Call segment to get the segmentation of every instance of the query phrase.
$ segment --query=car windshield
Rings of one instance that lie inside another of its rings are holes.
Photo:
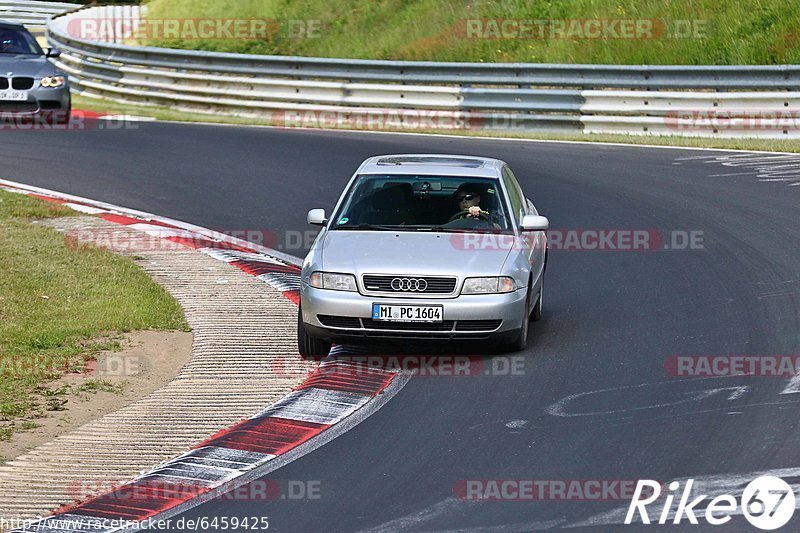
[[[491,178],[469,178],[446,176],[416,175],[362,175],[357,177],[339,211],[334,215],[331,230],[389,230],[465,232],[513,231],[498,180]]]
[[[37,42],[28,31],[8,28],[0,28],[0,54],[16,54],[39,55],[43,55],[43,51]]]

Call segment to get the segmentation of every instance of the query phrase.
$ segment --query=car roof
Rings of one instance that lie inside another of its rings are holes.
[[[16,22],[8,21],[0,19],[0,28],[7,28],[11,29],[20,30],[25,29],[24,25]]]
[[[502,160],[483,157],[442,154],[389,154],[387,155],[374,156],[364,161],[358,170],[357,174],[432,174],[465,177],[489,177],[500,178],[502,174],[502,169],[505,164]]]

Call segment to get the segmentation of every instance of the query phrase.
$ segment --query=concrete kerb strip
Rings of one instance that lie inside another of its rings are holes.
[[[119,521],[137,521],[175,512],[214,494],[220,494],[260,472],[267,472],[315,448],[372,414],[403,386],[409,377],[329,359],[317,367],[300,359],[294,346],[299,282],[298,267],[263,251],[268,249],[226,237],[192,225],[81,198],[0,180],[0,187],[45,198],[97,216],[47,220],[47,224],[71,235],[114,235],[113,242],[134,243],[143,232],[171,242],[164,248],[125,250],[181,303],[194,330],[193,357],[172,383],[129,406],[86,425],[0,467],[0,481],[5,491],[0,497],[0,517],[35,518],[56,506],[85,496],[84,489],[102,494],[60,508],[53,516],[24,524],[22,531],[119,530]],[[163,496],[166,484],[178,485],[183,493]],[[191,445],[217,430],[216,434],[186,452]],[[157,468],[144,473],[142,469],[162,462]]]
[[[57,507],[83,497],[89,492],[118,485],[148,468],[185,451],[199,440],[248,416],[282,397],[307,376],[307,371],[297,364],[294,327],[296,306],[275,289],[238,269],[185,246],[177,245],[169,251],[136,251],[137,263],[176,298],[183,308],[194,335],[191,360],[169,384],[148,396],[118,411],[109,414],[9,462],[0,468],[0,515],[7,517],[33,518],[45,515]],[[62,231],[77,232],[123,232],[133,240],[137,231],[92,216],[47,220],[47,224]]]

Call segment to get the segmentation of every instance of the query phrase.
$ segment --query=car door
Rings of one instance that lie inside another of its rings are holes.
[[[520,231],[518,241],[533,274],[534,284],[543,273],[546,247],[546,237],[543,231],[525,232]],[[512,217],[517,228],[519,229],[522,217],[527,214],[538,214],[532,202],[526,199],[513,171],[506,165],[503,169],[503,180],[511,203]]]

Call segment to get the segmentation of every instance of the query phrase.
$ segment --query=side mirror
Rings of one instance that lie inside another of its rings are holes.
[[[313,225],[317,225],[321,226],[326,224],[327,220],[325,216],[325,209],[313,209],[308,212],[307,219],[308,224]]]
[[[61,50],[54,48],[47,48],[46,53],[46,57],[51,58],[59,58],[61,55]]]
[[[535,215],[524,215],[521,222],[520,226],[523,231],[543,231],[549,229],[549,221],[546,217]]]

